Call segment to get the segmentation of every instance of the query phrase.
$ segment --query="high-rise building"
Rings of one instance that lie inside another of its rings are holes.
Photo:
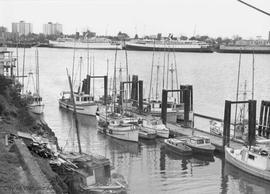
[[[33,28],[31,23],[26,23],[23,21],[18,22],[20,23],[12,23],[12,33],[18,33],[20,35],[27,35],[33,32]]]
[[[62,24],[56,23],[48,22],[48,24],[44,24],[43,27],[43,33],[46,35],[54,35],[61,34],[62,32]]]

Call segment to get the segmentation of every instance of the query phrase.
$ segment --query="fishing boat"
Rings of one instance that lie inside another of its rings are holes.
[[[140,126],[139,134],[139,138],[151,140],[156,138],[157,136],[157,132],[155,130],[148,128],[150,129],[146,128],[141,128]]]
[[[84,194],[97,193],[121,193],[126,191],[126,184],[123,176],[118,175],[114,176],[111,176],[111,167],[109,159],[108,159],[103,156],[91,154],[91,155],[83,153],[81,147],[79,129],[78,120],[72,83],[69,75],[68,74],[69,85],[70,87],[71,99],[74,105],[73,107],[77,138],[79,153],[70,152],[68,153],[61,153],[57,159],[57,161],[53,161],[54,166],[57,165],[60,170],[60,174],[63,174],[65,179],[70,187],[71,193],[80,193]]]
[[[80,49],[90,49],[109,50],[113,50],[118,49],[118,50],[122,49],[122,45],[120,43],[111,41],[110,39],[104,38],[93,37],[93,38],[86,39],[82,39],[64,38],[59,38],[55,41],[49,40],[49,47],[54,48],[66,48],[75,49],[73,48]]]
[[[213,155],[215,148],[216,147],[212,145],[209,138],[205,136],[189,136],[191,137],[187,137],[180,139],[186,142],[184,143],[191,148],[194,154],[195,153],[202,154]]]
[[[99,114],[96,115],[97,121],[97,128],[99,132],[115,138],[127,141],[138,142],[139,132],[139,128],[135,125],[134,124],[125,122],[123,119],[119,118],[114,118],[110,117],[108,120],[106,117]]]
[[[140,128],[145,131],[148,130],[154,130],[157,134],[158,137],[167,138],[169,137],[169,130],[162,122],[159,118],[151,117],[146,117],[148,118],[143,118],[141,121]]]
[[[94,101],[93,97],[88,94],[83,93],[85,92],[79,92],[81,93],[74,92],[75,103],[77,112],[79,114],[90,116],[94,116],[96,115],[96,111],[98,106]],[[73,111],[73,105],[70,92],[69,91],[65,91],[61,93],[61,96],[58,101],[59,103],[59,107],[62,108],[72,111]]]
[[[168,138],[170,139],[165,139],[164,141],[165,145],[173,151],[179,154],[184,155],[192,155],[192,149],[186,145],[184,140],[174,139],[176,138]]]
[[[160,40],[146,39],[142,39],[140,40],[133,40],[125,43],[125,49],[129,50],[144,51],[166,51],[170,50],[176,52],[194,52],[211,53],[213,52],[210,45],[204,42],[193,40],[178,40],[166,39]]]
[[[26,93],[22,95],[25,99],[26,98],[27,103],[27,107],[32,113],[39,114],[43,114],[44,110],[44,103],[42,102],[42,98],[40,95],[39,76],[39,65],[38,54],[38,50],[35,51],[36,67],[36,78],[34,81],[34,77],[33,72],[29,72],[28,75],[28,81],[26,91]],[[30,88],[28,91],[28,86],[31,81],[32,81],[33,88],[32,92]]]
[[[226,161],[230,163],[236,167],[248,173],[260,178],[270,181],[270,157],[269,153],[270,151],[268,146],[268,148],[259,146],[252,146],[248,147],[244,146],[243,147],[239,149],[235,149],[227,146],[225,146],[225,157]]]

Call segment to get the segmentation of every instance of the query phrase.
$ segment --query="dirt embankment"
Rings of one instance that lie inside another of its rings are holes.
[[[28,189],[24,187],[27,180],[31,180],[30,175],[25,171],[21,165],[15,152],[10,152],[8,146],[5,146],[5,140],[4,136],[8,133],[17,134],[17,131],[32,133],[42,136],[49,139],[53,141],[57,144],[57,139],[55,135],[48,125],[41,120],[33,117],[28,111],[26,105],[26,101],[21,98],[20,93],[20,85],[13,82],[13,81],[2,76],[0,76],[0,193],[29,193]],[[57,174],[52,171],[48,162],[46,159],[35,157],[35,159],[38,163],[42,171],[50,182],[57,194],[58,193],[66,193],[67,187],[61,180]]]

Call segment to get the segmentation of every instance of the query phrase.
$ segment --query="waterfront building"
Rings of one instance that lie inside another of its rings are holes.
[[[62,33],[62,24],[49,22],[48,23],[43,25],[43,33],[46,35],[57,35]]]
[[[23,35],[27,35],[33,32],[33,27],[31,23],[27,23],[23,21],[18,22],[20,23],[12,23],[12,33],[15,33],[21,35],[19,36]]]
[[[13,57],[13,53],[12,51],[8,51],[6,47],[0,47],[0,75],[3,75],[9,77],[13,77],[14,75],[14,68],[16,67],[15,63],[17,58]]]

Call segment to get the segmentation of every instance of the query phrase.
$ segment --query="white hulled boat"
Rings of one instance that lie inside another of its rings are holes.
[[[29,83],[32,79],[33,85],[33,91],[32,93],[31,90],[29,90],[25,93],[27,94],[21,95],[26,98],[27,102],[27,107],[32,113],[39,114],[43,114],[44,110],[44,106],[45,106],[42,101],[42,97],[40,96],[39,77],[39,65],[38,50],[35,51],[36,67],[36,80],[34,81],[33,73],[31,72],[29,72],[28,77],[28,81],[27,88]]]
[[[125,120],[125,118],[122,119],[121,117],[115,117],[115,118],[109,115],[102,115],[99,113],[96,114],[97,122],[97,128],[99,132],[115,138],[127,141],[138,142],[139,132],[139,128],[135,125],[132,123],[128,123],[128,120]]]
[[[92,49],[109,50],[113,50],[117,49],[118,50],[122,49],[122,45],[120,43],[114,42],[109,39],[105,38],[101,38],[93,37],[94,38],[86,39],[82,39],[64,38],[59,38],[55,41],[49,41],[49,46],[55,48],[68,48],[75,49],[73,48],[80,49]]]
[[[164,125],[160,119],[152,117],[149,117],[145,119],[142,119],[140,126],[142,130],[152,130],[156,131],[158,137],[167,138],[169,137],[169,129]]]
[[[94,101],[93,97],[92,97],[88,94],[86,94],[83,92],[78,93],[74,92],[74,98],[76,106],[77,113],[79,114],[91,116],[95,116],[96,115],[97,105]],[[61,97],[59,100],[59,105],[60,107],[68,110],[73,111],[73,103],[71,97],[70,92],[63,92],[61,93]]]
[[[245,146],[240,149],[236,149],[226,146],[225,147],[225,157],[226,161],[230,163],[240,169],[255,176],[259,177],[266,180],[270,181],[270,162],[269,147],[255,146],[251,146],[250,148],[246,147]]]
[[[189,137],[185,137],[180,140],[186,141],[185,142],[185,144],[191,148],[194,153],[203,154],[213,155],[215,148],[216,147],[212,145],[209,138],[205,136],[191,136]]]

